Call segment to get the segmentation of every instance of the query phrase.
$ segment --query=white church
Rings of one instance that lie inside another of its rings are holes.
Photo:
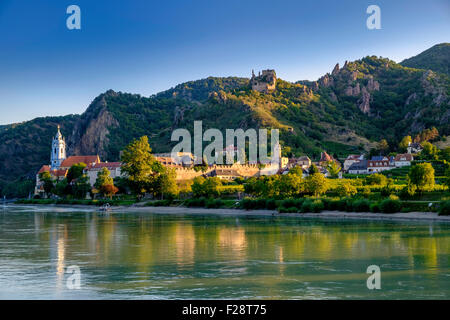
[[[84,172],[89,178],[91,186],[93,186],[97,178],[97,173],[105,167],[110,171],[110,176],[114,178],[122,175],[120,169],[121,165],[120,162],[101,162],[101,161],[98,155],[83,155],[79,156],[75,155],[67,157],[66,150],[66,142],[60,131],[60,126],[58,125],[56,134],[52,139],[50,159],[50,164],[42,166],[36,175],[35,195],[44,195],[43,182],[40,180],[39,175],[44,172],[49,172],[52,178],[56,182],[65,178],[70,167],[78,163],[83,163],[87,165]]]

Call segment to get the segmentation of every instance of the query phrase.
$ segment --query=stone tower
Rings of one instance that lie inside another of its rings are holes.
[[[260,74],[256,77],[253,70],[252,71],[252,76],[250,80],[250,84],[252,88],[252,90],[258,91],[264,93],[268,93],[276,89],[276,82],[277,78],[276,75],[275,70],[267,69],[269,70],[264,70],[262,71],[262,75]]]
[[[66,144],[64,139],[60,131],[60,126],[58,125],[56,134],[52,141],[51,162],[51,168],[52,170],[59,169],[62,162],[62,161],[66,159]]]

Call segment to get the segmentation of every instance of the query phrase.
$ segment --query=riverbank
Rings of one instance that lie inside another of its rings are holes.
[[[111,206],[109,213],[120,212],[147,213],[160,214],[171,214],[178,215],[182,214],[203,215],[243,216],[263,216],[270,217],[274,216],[283,217],[307,218],[340,219],[376,220],[420,221],[428,221],[445,222],[450,223],[450,216],[440,216],[435,212],[401,212],[388,214],[384,213],[362,212],[329,211],[325,210],[319,213],[280,213],[276,210],[253,210],[233,209],[221,208],[217,209],[207,208],[191,208],[179,206],[161,206],[157,207],[145,206]],[[54,208],[75,208],[86,210],[98,211],[99,209],[89,205],[51,205],[29,204],[25,205],[19,204],[15,204],[11,206],[41,207],[46,206]]]

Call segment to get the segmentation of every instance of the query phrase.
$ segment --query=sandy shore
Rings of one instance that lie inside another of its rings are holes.
[[[344,219],[363,219],[374,220],[425,221],[450,222],[450,216],[439,216],[434,212],[415,212],[386,214],[382,213],[360,212],[323,211],[320,213],[279,213],[275,210],[253,210],[231,209],[215,209],[199,208],[175,207],[162,207],[140,206],[112,206],[110,211],[111,213],[118,212],[154,213],[157,214],[180,214],[203,215],[243,216],[274,216],[303,218]],[[87,205],[12,205],[14,206],[41,207],[62,208],[77,208],[86,210],[99,211],[98,207]]]
[[[382,220],[428,220],[435,221],[450,222],[450,216],[438,216],[438,214],[434,212],[414,212],[389,214],[365,212],[351,212],[329,211],[323,211],[320,213],[279,213],[275,210],[252,210],[230,209],[215,209],[197,208],[175,207],[127,207],[129,208],[114,207],[112,211],[125,211],[144,212],[166,214],[197,214],[201,215],[210,214],[222,215],[241,216],[281,216],[303,218],[320,218],[343,219],[359,219]]]

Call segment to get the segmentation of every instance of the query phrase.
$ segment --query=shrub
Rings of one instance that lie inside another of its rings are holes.
[[[440,204],[439,215],[450,215],[450,200],[448,201],[442,201]]]
[[[268,199],[266,202],[266,209],[271,210],[275,210],[277,206],[276,203],[277,202],[273,199]]]
[[[250,210],[253,209],[254,205],[253,201],[252,199],[244,198],[240,203],[241,207],[246,210]]]
[[[401,202],[398,200],[388,199],[384,199],[380,204],[380,211],[384,213],[392,213],[399,212],[401,209]]]
[[[380,212],[380,207],[378,203],[376,202],[371,204],[370,205],[370,212],[376,213]]]
[[[208,208],[220,208],[224,204],[222,200],[220,199],[210,199],[208,200],[207,200],[205,205],[207,209]]]
[[[287,213],[290,211],[288,211],[289,209],[282,206],[281,205],[278,209],[279,213]]]
[[[285,199],[287,200],[283,200],[282,205],[283,206],[286,208],[295,207],[297,206],[297,202],[293,199]]]
[[[302,213],[311,212],[313,211],[313,202],[311,200],[307,200],[303,202],[301,206],[300,210]]]
[[[297,213],[299,210],[295,207],[289,207],[291,208],[287,208],[288,213]]]
[[[346,199],[343,199],[339,200],[335,202],[336,206],[336,209],[340,211],[346,211],[347,207],[347,201]]]
[[[369,212],[370,210],[370,203],[369,201],[365,199],[360,199],[362,200],[357,200],[353,202],[352,206],[354,211],[357,212]]]
[[[311,207],[311,211],[317,213],[321,212],[324,208],[324,205],[322,201],[320,200],[316,200],[312,202]]]
[[[257,199],[256,201],[255,199],[254,209],[265,209],[266,207],[266,199]]]

